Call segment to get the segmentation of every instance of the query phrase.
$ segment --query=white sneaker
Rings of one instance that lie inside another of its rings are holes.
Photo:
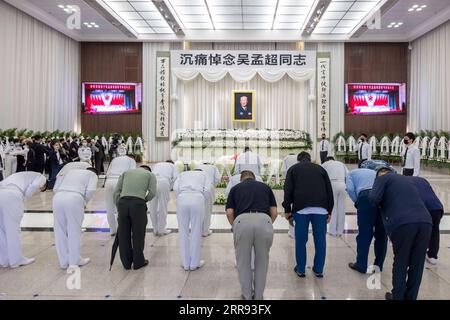
[[[167,229],[160,235],[163,236],[167,235],[173,232],[172,231],[172,230]]]
[[[208,230],[208,232],[207,233],[202,235],[203,237],[207,237],[211,235],[213,233],[212,230]]]
[[[184,271],[188,271],[191,269],[188,267],[184,267],[182,264],[181,267]]]
[[[85,265],[89,264],[91,260],[89,259],[91,258],[81,258],[80,262],[78,264],[79,267],[85,266]]]
[[[205,265],[205,261],[204,260],[200,260],[200,262],[198,266],[196,267],[191,267],[190,270],[193,271],[197,270],[201,268]]]
[[[426,257],[427,262],[433,265],[436,265],[438,262],[439,261],[435,258],[431,258],[427,256]]]

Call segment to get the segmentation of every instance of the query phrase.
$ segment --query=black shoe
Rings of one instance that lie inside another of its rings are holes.
[[[386,300],[393,300],[393,296],[391,292],[386,292],[385,297]]]
[[[303,278],[305,278],[305,273],[303,273],[296,270],[298,269],[294,268],[294,272],[296,273],[298,277]]]
[[[366,272],[361,271],[356,264],[357,263],[349,263],[348,265],[351,269],[356,271],[362,274],[366,274]]]
[[[144,264],[138,267],[134,266],[133,269],[136,270],[140,269],[147,266],[149,263],[149,261],[147,260],[145,260]]]
[[[323,278],[323,273],[318,273],[313,270],[314,275],[318,278]]]

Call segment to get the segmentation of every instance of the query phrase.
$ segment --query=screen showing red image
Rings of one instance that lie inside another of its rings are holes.
[[[394,83],[352,83],[346,84],[345,93],[345,101],[346,113],[356,115],[360,114],[364,115],[377,114],[402,113],[406,111],[406,84]]]
[[[84,114],[127,113],[137,113],[141,112],[141,107],[142,103],[141,96],[141,84],[133,83],[82,83],[82,110]]]

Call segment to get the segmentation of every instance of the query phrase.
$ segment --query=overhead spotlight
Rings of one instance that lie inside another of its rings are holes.
[[[412,6],[408,9],[408,12],[412,12],[417,11],[415,12],[420,12],[424,9],[427,8],[427,5],[420,5],[416,4]]]

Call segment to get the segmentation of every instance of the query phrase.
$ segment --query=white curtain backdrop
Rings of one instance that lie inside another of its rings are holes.
[[[315,120],[315,107],[308,107],[309,84],[307,80],[310,75],[302,75],[306,81],[294,81],[287,73],[277,82],[267,82],[259,75],[249,77],[249,81],[235,81],[230,74],[206,75],[207,79],[217,81],[212,83],[204,79],[204,75],[194,72],[189,75],[181,75],[190,79],[190,81],[178,81],[177,89],[172,94],[171,112],[170,131],[180,128],[214,129],[223,128],[256,128],[279,129],[299,129],[308,131],[315,138],[316,125]],[[155,141],[155,77],[155,57],[157,51],[181,50],[181,43],[144,43],[144,86],[143,109],[143,125],[144,137],[148,146],[146,154],[149,161],[162,161],[170,157],[170,141]],[[343,130],[344,123],[344,44],[331,43],[316,45],[304,49],[308,50],[329,51],[332,57],[331,62],[331,134]],[[233,123],[231,117],[231,90],[256,90],[255,113],[256,123]],[[190,43],[189,50],[298,50],[296,43]]]
[[[414,131],[423,130],[450,130],[450,92],[449,88],[450,78],[450,21],[418,39],[412,43],[411,60],[411,84],[409,89],[410,95],[410,99],[408,115],[408,130]]]
[[[0,43],[2,44],[0,52],[0,95],[1,99],[0,110],[0,129],[15,128],[37,130],[79,130],[79,65],[80,55],[78,43],[0,0]]]

